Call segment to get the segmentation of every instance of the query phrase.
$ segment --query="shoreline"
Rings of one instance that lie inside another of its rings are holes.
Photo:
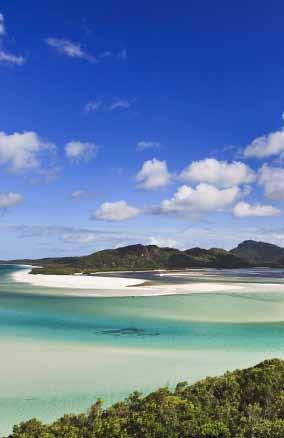
[[[60,294],[68,296],[93,297],[107,298],[108,297],[143,297],[158,296],[183,295],[216,293],[241,293],[264,292],[269,288],[276,292],[284,292],[284,284],[259,284],[253,282],[249,283],[249,290],[246,283],[239,283],[231,284],[219,282],[190,282],[182,284],[163,284],[159,283],[155,284],[147,284],[147,280],[136,278],[126,278],[117,276],[105,276],[101,275],[95,276],[79,275],[60,275],[30,274],[31,266],[29,268],[16,271],[11,276],[14,282],[52,290],[60,290]],[[136,275],[139,276],[139,271]]]

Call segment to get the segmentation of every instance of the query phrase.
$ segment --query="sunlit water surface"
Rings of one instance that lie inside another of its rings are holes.
[[[284,270],[268,270],[200,271],[172,277],[144,274],[145,279],[156,280],[169,284],[184,281],[241,282],[245,284],[246,293],[204,293],[200,294],[135,298],[94,298],[62,296],[62,290],[40,288],[13,282],[11,274],[20,267],[0,265],[0,436],[10,432],[14,424],[32,417],[38,417],[45,421],[51,421],[66,412],[78,412],[86,410],[99,396],[108,404],[122,398],[135,389],[146,392],[163,385],[173,386],[179,381],[187,380],[193,382],[203,377],[254,364],[266,358],[284,356]],[[252,282],[266,285],[261,293],[255,293]],[[283,284],[283,292],[276,292],[269,284]]]

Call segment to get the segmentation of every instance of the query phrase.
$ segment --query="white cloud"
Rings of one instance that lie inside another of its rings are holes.
[[[240,197],[244,195],[244,193],[237,186],[224,189],[219,189],[213,185],[205,184],[200,184],[194,189],[186,185],[180,187],[171,199],[163,201],[157,213],[172,214],[179,214],[185,216],[193,216],[208,212],[220,211],[228,207]]]
[[[93,219],[97,219],[111,221],[123,221],[132,218],[136,216],[141,212],[136,208],[129,205],[123,200],[115,202],[105,202],[96,210],[92,216]]]
[[[10,135],[0,131],[0,165],[7,166],[8,170],[14,173],[22,173],[30,171],[35,171],[41,174],[56,169],[49,169],[54,166],[53,159],[56,152],[56,146],[52,143],[47,142],[40,138],[37,133],[31,131],[27,132],[19,133],[16,132]]]
[[[102,102],[98,101],[92,101],[88,102],[85,106],[85,111],[88,112],[96,111],[100,110],[102,106]]]
[[[116,99],[113,103],[109,105],[108,109],[109,111],[113,111],[119,109],[127,109],[131,107],[132,102],[128,100]]]
[[[95,199],[96,195],[94,192],[89,192],[85,190],[79,190],[81,189],[77,190],[76,190],[71,193],[71,198],[75,200],[80,200]]]
[[[148,190],[152,190],[164,187],[171,183],[171,175],[168,170],[166,161],[161,161],[154,158],[152,160],[148,160],[144,162],[141,169],[136,176],[136,180],[138,184],[138,187],[144,189]]]
[[[276,156],[284,152],[284,131],[276,131],[265,136],[261,136],[252,141],[252,143],[247,146],[244,151],[244,156],[247,158],[253,157],[260,158],[264,158],[272,156]]]
[[[280,214],[280,210],[270,205],[264,205],[258,204],[252,205],[246,202],[240,202],[234,206],[233,211],[234,216],[241,218],[246,217],[267,217],[274,216]]]
[[[169,247],[173,248],[177,245],[177,241],[173,238],[171,238],[163,237],[158,235],[156,236],[150,236],[147,243],[151,245],[155,245],[161,247]]]
[[[259,175],[258,182],[264,189],[265,196],[269,199],[274,200],[284,200],[284,168],[276,167],[271,167],[266,164],[261,167],[259,171]]]
[[[128,57],[127,51],[128,50],[124,49],[117,52],[113,52],[109,50],[107,50],[103,52],[98,55],[99,58],[115,58],[119,60],[126,60]]]
[[[4,192],[0,193],[0,209],[8,209],[16,206],[23,202],[24,200],[23,196],[17,193],[10,192],[6,193],[2,193]]]
[[[16,66],[20,66],[24,64],[26,60],[23,56],[18,56],[8,52],[4,49],[2,39],[3,38],[4,40],[6,33],[4,18],[4,14],[0,13],[0,65],[7,66],[11,66],[15,65]]]
[[[5,28],[4,17],[2,13],[0,13],[0,37],[4,35],[5,33]]]
[[[71,160],[73,162],[78,164],[78,163],[83,161],[85,162],[89,161],[94,158],[97,154],[99,148],[98,147],[95,143],[90,142],[70,141],[72,142],[68,142],[65,146],[65,151],[67,158]]]
[[[139,151],[143,151],[147,149],[153,149],[158,148],[162,145],[158,142],[154,141],[146,141],[142,140],[144,141],[139,141],[137,144],[136,150]]]
[[[25,58],[21,56],[17,56],[2,50],[0,52],[0,64],[7,65],[15,65],[20,66],[24,64],[25,62]]]
[[[226,161],[219,161],[213,158],[207,158],[203,160],[192,162],[181,174],[181,178],[185,181],[200,183],[205,183],[212,184],[220,188],[226,188],[236,186],[242,184],[248,184],[254,181],[256,177],[254,171],[247,165],[241,162],[234,162],[230,163]]]
[[[54,38],[48,38],[44,40],[46,44],[54,49],[59,53],[71,58],[78,59],[82,59],[86,60],[90,62],[97,62],[96,58],[92,55],[83,50],[81,45],[78,43],[76,43],[66,39]]]

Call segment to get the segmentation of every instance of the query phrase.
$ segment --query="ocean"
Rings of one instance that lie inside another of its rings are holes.
[[[3,265],[0,270],[0,436],[10,433],[13,425],[33,417],[49,422],[66,413],[86,411],[99,396],[107,405],[125,397],[134,389],[145,393],[165,385],[172,387],[178,382],[186,380],[192,382],[209,375],[217,375],[236,368],[251,366],[264,359],[284,356],[284,270],[268,269],[221,271],[209,270],[195,271],[194,275],[187,274],[158,279],[169,284],[180,281],[198,281],[225,282],[229,285],[239,281],[245,284],[246,293],[229,292],[183,295],[143,297],[99,298],[62,295],[62,290],[36,287],[15,282],[11,274],[22,267]],[[252,286],[254,282],[265,284],[265,289],[257,293]],[[275,291],[270,284],[283,284],[283,292]],[[153,280],[153,274],[143,274],[146,279]]]

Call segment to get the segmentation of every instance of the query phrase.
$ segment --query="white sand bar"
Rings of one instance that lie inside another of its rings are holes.
[[[133,278],[133,279],[118,277],[89,276],[85,275],[55,275],[35,274],[37,275],[30,274],[31,268],[26,270],[20,270],[12,274],[14,280],[23,283],[28,283],[35,286],[55,288],[88,289],[122,289],[131,286],[139,285],[145,282],[145,280],[137,279]]]
[[[91,276],[76,274],[78,275],[60,275],[30,274],[31,268],[20,270],[12,274],[13,281],[29,284],[35,287],[40,287],[54,289],[62,289],[61,295],[72,295],[90,297],[112,297],[173,295],[204,293],[240,293],[267,292],[271,291],[284,293],[284,284],[239,283],[235,282],[230,284],[226,282],[191,282],[180,284],[166,284],[156,283],[148,284],[144,279],[116,277],[112,276]]]

